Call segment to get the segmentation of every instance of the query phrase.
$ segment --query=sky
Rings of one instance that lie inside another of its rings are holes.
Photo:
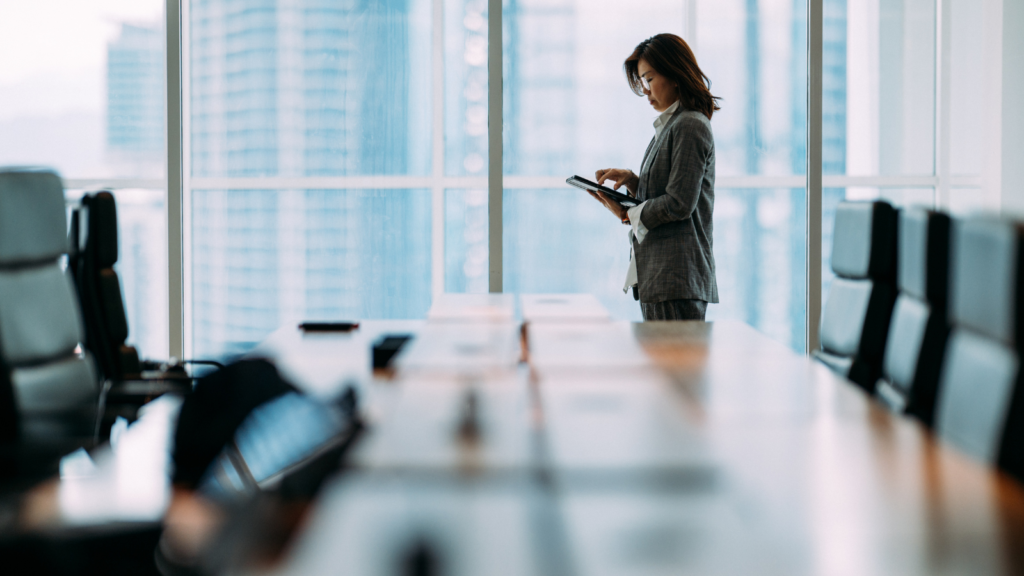
[[[0,120],[24,116],[47,115],[77,110],[99,111],[103,104],[104,69],[107,43],[117,36],[120,22],[154,23],[162,21],[164,3],[158,0],[0,0]]]

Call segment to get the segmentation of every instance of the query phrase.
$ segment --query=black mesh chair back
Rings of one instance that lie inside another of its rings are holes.
[[[946,312],[949,275],[951,218],[945,213],[918,208],[909,208],[901,211],[899,216],[898,235],[898,255],[897,282],[900,292],[929,303],[938,313],[944,316]]]
[[[56,174],[47,170],[0,169],[0,413],[0,441],[8,445],[65,446],[89,440],[94,434],[100,391],[93,361],[88,353],[80,353],[83,330],[78,301],[73,287],[61,264],[67,250],[67,226],[62,182]]]
[[[940,436],[975,458],[998,466],[1024,480],[1024,399],[1021,394],[1019,303],[1022,283],[1021,246],[1024,231],[1018,223],[997,219],[974,218],[954,223],[953,230],[949,311],[954,327],[947,346],[940,376],[935,415],[935,428]]]
[[[106,379],[119,380],[138,377],[140,370],[139,356],[134,347],[126,345],[129,329],[118,276],[114,268],[118,258],[118,237],[116,203],[112,194],[107,192],[84,195],[79,207],[74,211],[71,238],[73,257],[71,262],[85,317],[87,347],[97,358],[102,374]]]
[[[896,290],[895,284],[897,213],[887,202],[842,202],[837,208],[831,262],[836,277],[832,282],[822,314],[820,330],[821,350],[815,351],[814,356],[836,372],[868,390],[872,390],[880,373],[886,338]]]
[[[894,411],[912,414],[928,425],[932,425],[936,389],[949,329],[946,312],[948,273],[950,219],[948,215],[918,208],[901,210],[898,227],[899,247],[897,281],[899,292],[892,314],[883,363],[882,378],[877,382],[876,391],[880,399]]]

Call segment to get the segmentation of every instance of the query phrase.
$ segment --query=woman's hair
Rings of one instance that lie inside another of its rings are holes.
[[[720,109],[717,102],[720,98],[712,95],[710,91],[710,80],[701,70],[690,47],[682,38],[673,34],[664,33],[656,35],[641,42],[624,62],[625,73],[631,89],[638,95],[643,95],[641,80],[638,68],[639,62],[642,58],[658,73],[677,85],[679,99],[684,106],[702,113],[711,119],[714,111]]]

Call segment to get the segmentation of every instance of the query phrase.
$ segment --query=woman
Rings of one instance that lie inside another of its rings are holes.
[[[632,287],[634,298],[640,300],[644,320],[704,320],[708,302],[717,304],[718,298],[712,242],[712,218],[714,198],[715,162],[714,143],[710,120],[718,106],[709,89],[710,82],[698,66],[692,51],[683,39],[671,34],[659,34],[640,43],[624,63],[628,83],[635,94],[646,96],[651,106],[661,114],[654,122],[655,135],[647,149],[638,175],[627,169],[603,169],[596,172],[597,183],[612,181],[616,190],[623,186],[643,203],[628,210],[603,194],[591,193],[624,223],[630,225],[631,258],[624,291]]]

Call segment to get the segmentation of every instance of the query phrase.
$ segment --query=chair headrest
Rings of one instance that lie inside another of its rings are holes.
[[[832,270],[838,276],[850,278],[870,278],[877,281],[892,282],[895,276],[897,213],[891,205],[883,201],[873,202],[841,202],[838,206],[836,212],[831,261]]]
[[[1021,259],[1021,240],[1024,230],[1021,224],[1009,220],[993,217],[974,217],[953,223],[950,262],[949,315],[952,322],[1013,346],[1021,345],[1021,291],[1023,287]]]
[[[898,263],[898,285],[900,290],[931,304],[933,310],[944,312],[946,308],[947,287],[949,282],[948,272],[950,220],[948,214],[917,208],[911,208],[900,211],[898,231],[899,240]]]
[[[62,181],[56,173],[47,169],[0,168],[0,266],[43,261],[56,258],[67,252],[67,224]]]
[[[79,221],[87,232],[83,249],[90,252],[96,260],[96,265],[100,268],[111,268],[118,260],[118,238],[116,204],[114,197],[110,192],[104,191],[93,194],[88,194],[82,198],[82,206],[88,209],[81,211],[80,215],[85,221]]]

